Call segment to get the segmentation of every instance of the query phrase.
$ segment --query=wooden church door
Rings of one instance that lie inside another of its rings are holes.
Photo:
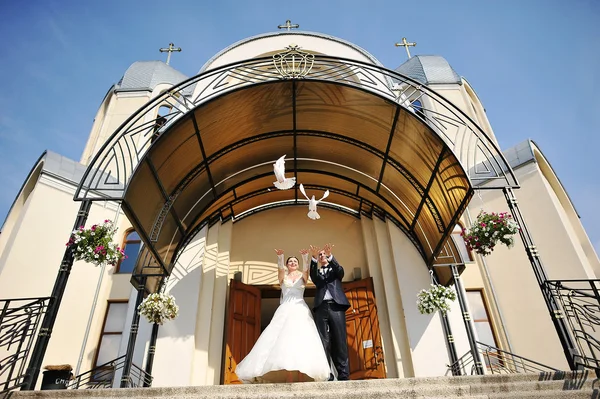
[[[242,383],[235,374],[235,370],[237,365],[251,350],[261,333],[261,293],[260,289],[251,285],[247,285],[231,279],[226,328],[227,334],[226,339],[224,371],[224,384],[240,384]]]
[[[350,374],[350,380],[386,378],[382,346],[373,286],[372,277],[367,279],[344,283],[344,291],[351,305],[346,314],[347,334]]]

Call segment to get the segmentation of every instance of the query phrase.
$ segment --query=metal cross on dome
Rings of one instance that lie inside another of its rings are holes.
[[[288,31],[292,30],[290,29],[295,29],[299,28],[299,24],[292,24],[290,20],[286,20],[285,24],[283,25],[278,25],[278,29],[285,29]]]
[[[163,52],[168,52],[166,64],[169,65],[172,52],[180,52],[183,50],[179,47],[175,48],[173,43],[169,43],[169,47],[167,48],[161,48],[158,50],[162,53]]]
[[[396,47],[405,47],[407,54],[407,55],[410,60],[411,56],[409,50],[409,46],[415,46],[418,44],[415,42],[408,42],[406,38],[404,36],[402,39],[402,42],[396,43],[395,44]]]

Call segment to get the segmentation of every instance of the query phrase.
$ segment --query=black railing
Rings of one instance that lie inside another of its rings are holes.
[[[485,363],[487,373],[494,374],[528,373],[545,372],[555,372],[560,370],[554,368],[532,360],[477,341],[477,348]],[[453,364],[448,366],[449,371],[459,370],[461,375],[472,375],[476,374],[476,369],[471,350],[462,356]]]
[[[72,380],[68,386],[69,389],[88,389],[111,388],[118,388],[121,383],[120,375],[123,369],[125,362],[125,355],[124,355],[77,376]],[[130,370],[126,388],[147,387],[151,386],[152,377],[139,367],[132,363]],[[115,386],[115,378],[119,376],[119,381]]]
[[[576,365],[593,369],[599,372],[600,366],[600,279],[581,279],[579,280],[546,280],[546,288],[558,299],[578,351],[574,356]]]
[[[19,388],[23,385],[26,374],[26,368],[31,348],[39,328],[41,317],[47,309],[49,298],[24,298],[0,300],[0,357],[0,394]]]

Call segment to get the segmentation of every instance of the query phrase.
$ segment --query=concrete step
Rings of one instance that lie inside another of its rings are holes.
[[[15,392],[10,399],[32,398],[47,399],[78,398],[88,398],[109,399],[118,398],[171,399],[175,398],[194,399],[212,399],[261,398],[274,399],[333,398],[337,399],[414,398],[430,399],[439,398],[503,399],[524,398],[598,398],[598,381],[593,374],[582,372],[566,372],[568,373],[494,375],[480,376],[413,378],[334,382],[221,386],[175,387],[124,389],[105,389]]]

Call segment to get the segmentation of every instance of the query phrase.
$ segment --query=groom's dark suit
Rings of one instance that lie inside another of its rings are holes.
[[[349,371],[345,312],[350,306],[342,288],[342,279],[344,275],[344,268],[331,255],[328,265],[321,267],[312,258],[310,269],[310,276],[317,289],[314,301],[315,322],[327,356],[331,356],[338,374],[338,380],[347,380],[349,376]]]

